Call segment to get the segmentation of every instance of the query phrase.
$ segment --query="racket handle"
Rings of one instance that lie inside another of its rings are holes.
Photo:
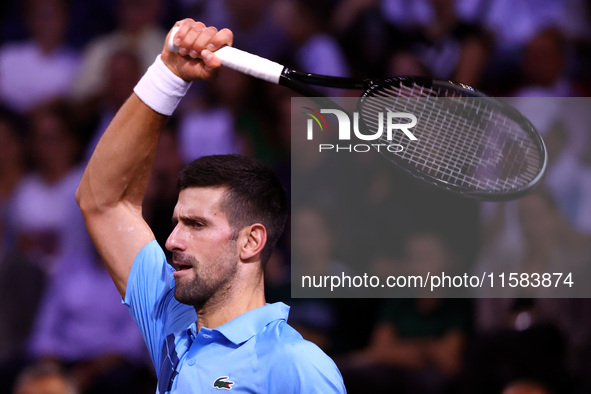
[[[284,66],[280,64],[267,59],[226,45],[215,52],[216,56],[220,59],[223,66],[227,67],[251,76],[273,83],[278,84],[284,68]],[[174,38],[179,28],[176,25],[171,32],[168,44],[168,49],[173,52],[179,52],[179,47],[174,44]]]

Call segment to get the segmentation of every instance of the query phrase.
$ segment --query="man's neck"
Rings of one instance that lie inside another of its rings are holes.
[[[196,310],[198,318],[197,321],[197,328],[198,332],[202,327],[212,328],[216,328],[253,309],[266,305],[263,286],[262,285],[252,289],[243,289],[240,291],[234,291],[231,296],[218,300],[213,299],[201,308]]]

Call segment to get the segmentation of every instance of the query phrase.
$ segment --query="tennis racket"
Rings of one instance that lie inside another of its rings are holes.
[[[297,92],[311,98],[323,96],[311,86],[364,90],[356,106],[359,117],[359,128],[373,134],[387,126],[378,122],[380,112],[412,113],[418,120],[411,133],[418,139],[411,144],[403,133],[394,133],[383,143],[403,145],[404,149],[395,153],[385,149],[377,150],[397,167],[413,177],[446,190],[468,197],[491,201],[509,200],[525,195],[541,183],[547,164],[547,153],[542,139],[531,122],[511,106],[463,84],[426,78],[400,77],[377,80],[361,80],[312,74],[293,70],[270,60],[230,47],[224,47],[215,52],[224,66],[266,81],[288,87]],[[179,27],[174,27],[168,45],[170,51],[179,52],[173,41]],[[331,101],[333,107],[340,108],[337,104]]]

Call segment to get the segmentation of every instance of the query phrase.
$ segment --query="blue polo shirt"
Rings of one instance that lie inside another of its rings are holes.
[[[193,307],[178,302],[174,297],[174,270],[166,261],[164,253],[155,240],[143,247],[135,259],[128,279],[125,302],[142,333],[158,375],[158,393],[199,393],[226,390],[247,393],[346,393],[340,372],[332,360],[317,346],[303,339],[300,334],[287,324],[289,307],[282,303],[269,304],[252,310],[214,329],[204,327],[197,333],[196,324],[197,316]]]

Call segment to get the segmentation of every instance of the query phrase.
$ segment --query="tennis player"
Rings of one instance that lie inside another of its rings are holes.
[[[172,216],[175,226],[166,243],[173,256],[169,265],[151,230],[142,217],[142,200],[145,193],[161,129],[193,81],[211,78],[221,63],[214,53],[218,48],[232,43],[233,33],[226,29],[221,30],[187,19],[176,24],[180,28],[174,41],[180,48],[179,54],[170,52],[166,46],[135,88],[134,93],[120,109],[105,132],[87,166],[76,195],[89,231],[117,287],[143,335],[158,375],[158,393],[199,393],[222,390],[255,393],[345,393],[341,375],[333,361],[316,346],[306,340],[286,323],[289,307],[282,303],[265,304],[263,282],[263,268],[283,230],[287,215],[286,195],[276,176],[255,160],[235,155],[202,157],[185,167],[179,177],[180,195]]]

